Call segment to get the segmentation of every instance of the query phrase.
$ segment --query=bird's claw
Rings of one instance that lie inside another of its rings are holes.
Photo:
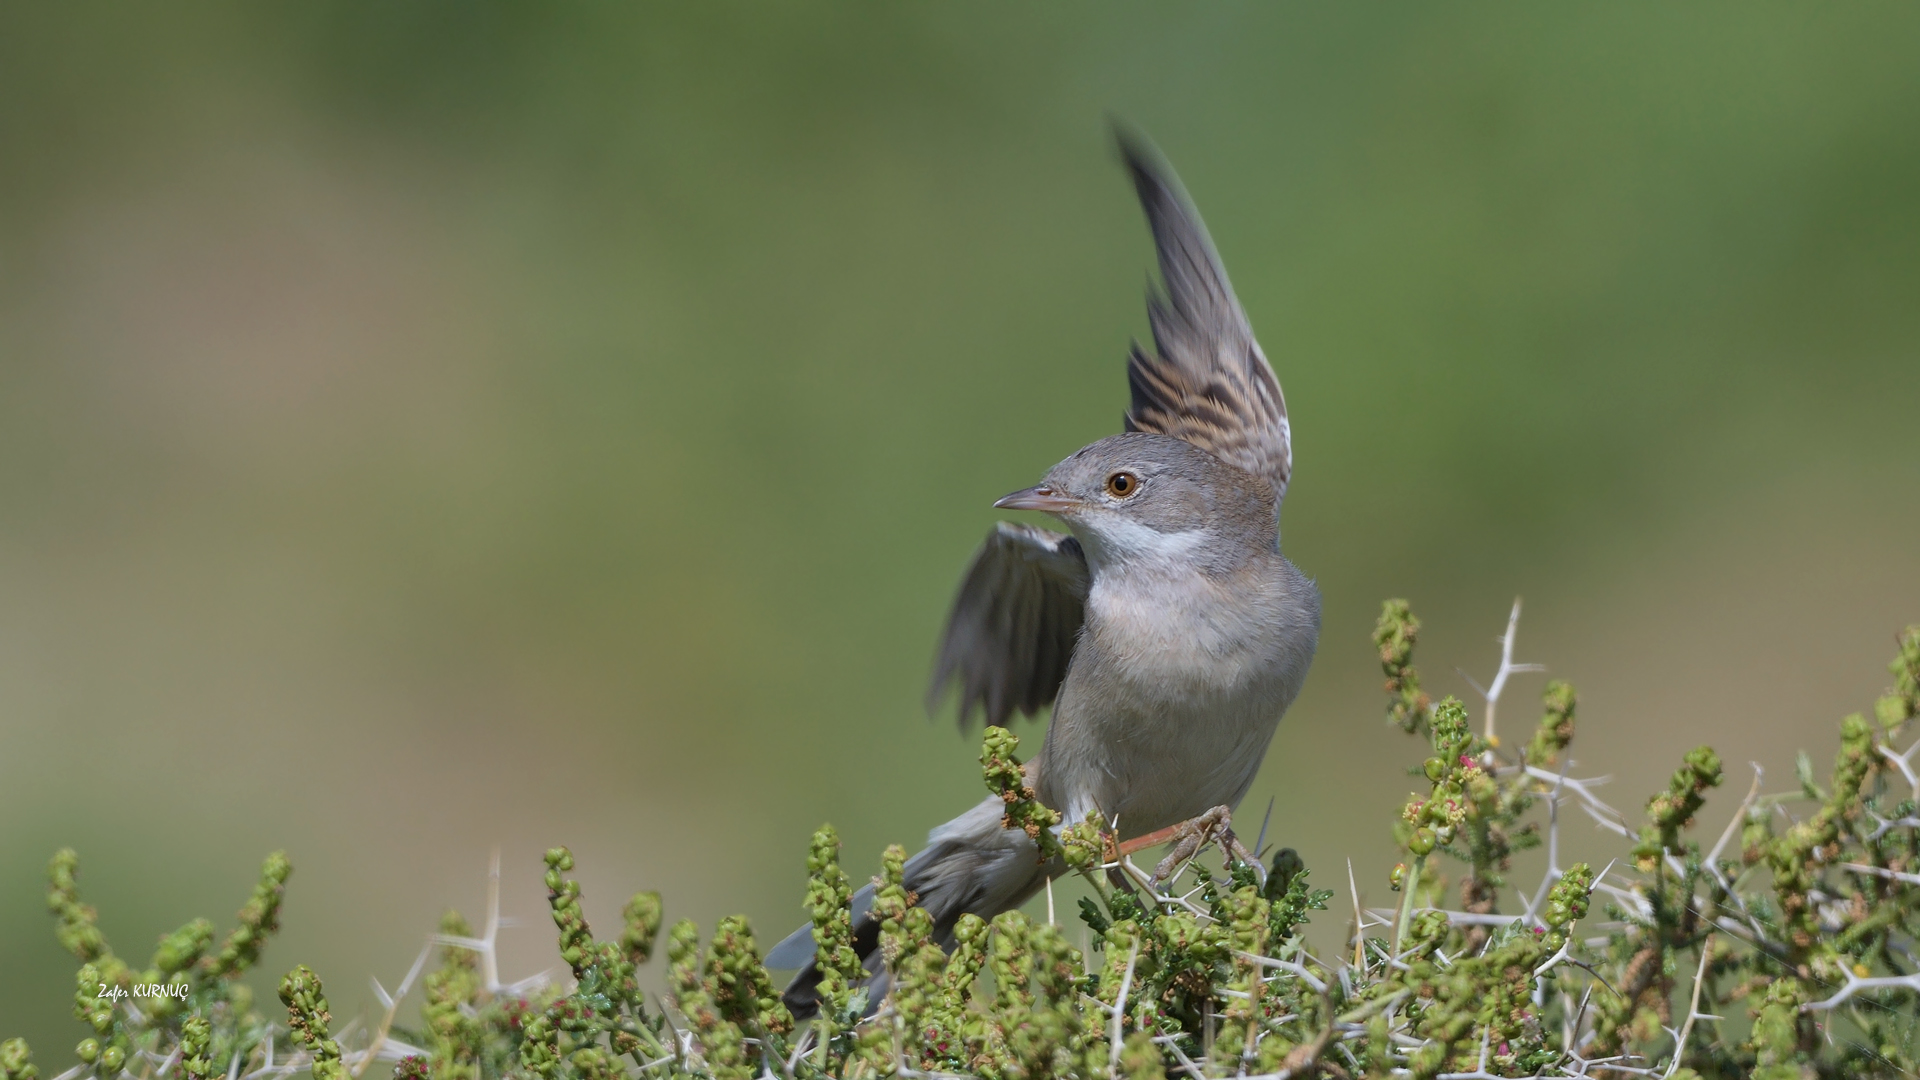
[[[1155,883],[1164,881],[1209,842],[1216,843],[1229,861],[1255,862],[1254,856],[1239,840],[1231,829],[1231,808],[1222,804],[1171,829],[1173,848],[1154,870],[1152,878]]]

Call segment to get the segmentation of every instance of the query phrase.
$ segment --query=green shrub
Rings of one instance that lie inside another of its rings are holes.
[[[725,918],[707,940],[686,920],[668,930],[665,1000],[650,1000],[636,980],[662,929],[658,894],[634,896],[617,939],[599,940],[584,919],[567,849],[547,852],[546,886],[569,981],[501,984],[494,968],[495,917],[478,937],[456,912],[443,919],[417,1027],[397,1024],[398,1007],[425,964],[384,1000],[382,1021],[347,1047],[334,1034],[320,978],[302,965],[281,982],[285,1019],[263,1015],[241,982],[273,932],[290,865],[276,852],[224,942],[200,919],[165,937],[144,969],[116,957],[78,893],[76,855],[54,856],[48,896],[60,942],[79,960],[73,1012],[88,1030],[65,1077],[210,1078],[347,1080],[387,1066],[404,1080],[602,1080],[639,1075],[728,1079],[963,1075],[1015,1080],[1057,1077],[1414,1076],[1898,1077],[1918,1070],[1916,902],[1920,888],[1920,775],[1892,744],[1920,713],[1920,626],[1900,635],[1892,688],[1866,717],[1842,720],[1839,757],[1824,789],[1803,756],[1799,791],[1763,796],[1757,777],[1726,830],[1705,850],[1690,830],[1723,771],[1711,748],[1694,749],[1635,825],[1565,772],[1577,704],[1572,687],[1551,681],[1532,737],[1504,749],[1493,724],[1511,663],[1513,623],[1475,735],[1465,705],[1423,694],[1413,656],[1420,626],[1403,601],[1391,601],[1376,628],[1392,722],[1429,743],[1416,791],[1392,824],[1405,858],[1390,874],[1400,901],[1390,912],[1361,912],[1337,955],[1315,956],[1302,927],[1330,901],[1292,851],[1249,855],[1227,831],[1206,834],[1221,869],[1191,857],[1148,874],[1096,819],[1065,827],[1025,789],[1013,734],[989,728],[982,752],[984,780],[1009,803],[1008,826],[1025,830],[1086,881],[1093,894],[1080,905],[1095,951],[1084,956],[1057,926],[1014,913],[960,920],[951,953],[933,942],[931,921],[902,885],[903,849],[888,848],[873,909],[892,993],[872,1004],[852,945],[851,890],[831,826],[813,837],[806,902],[819,950],[821,1014],[800,1027],[782,1004],[745,919]],[[1579,807],[1620,838],[1623,856],[1597,874],[1588,864],[1557,866],[1558,809]],[[1549,869],[1529,891],[1508,884],[1512,854],[1546,842]],[[24,1042],[0,1043],[0,1080],[37,1078]],[[1457,904],[1450,905],[1442,866],[1458,868]]]

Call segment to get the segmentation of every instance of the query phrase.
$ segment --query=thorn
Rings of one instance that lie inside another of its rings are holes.
[[[1455,671],[1466,682],[1483,698],[1488,696],[1487,690],[1483,687],[1470,675],[1462,667],[1456,666]]]

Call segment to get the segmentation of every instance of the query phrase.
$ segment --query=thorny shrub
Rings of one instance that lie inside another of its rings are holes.
[[[454,912],[396,992],[379,991],[386,1014],[358,1035],[335,1035],[320,979],[302,965],[280,983],[284,1020],[259,1010],[242,981],[274,930],[290,863],[273,854],[235,927],[221,942],[204,919],[165,936],[144,969],[116,956],[78,893],[73,852],[53,857],[48,896],[59,940],[80,962],[72,1001],[86,1032],[61,1080],[351,1079],[386,1061],[400,1080],[610,1080],[643,1076],[723,1080],[975,1076],[1001,1080],[1064,1078],[1657,1076],[1662,1077],[1893,1077],[1919,1072],[1920,786],[1912,755],[1893,748],[1920,712],[1920,626],[1899,635],[1892,687],[1873,712],[1841,721],[1839,758],[1824,788],[1803,755],[1797,791],[1762,796],[1758,774],[1724,832],[1705,849],[1691,829],[1724,771],[1712,749],[1696,748],[1633,823],[1567,773],[1577,703],[1571,686],[1551,681],[1531,737],[1503,745],[1492,721],[1512,663],[1513,623],[1475,735],[1465,706],[1425,695],[1412,657],[1420,626],[1403,601],[1388,601],[1375,630],[1393,722],[1431,747],[1393,829],[1405,857],[1388,875],[1400,902],[1389,911],[1356,910],[1343,946],[1316,956],[1302,929],[1330,900],[1290,849],[1249,858],[1230,833],[1213,832],[1220,871],[1191,858],[1150,875],[1099,820],[1063,824],[1025,788],[1013,734],[989,728],[981,756],[985,780],[1008,804],[1006,827],[1023,829],[1092,890],[1080,907],[1093,953],[1076,948],[1061,927],[1016,912],[961,919],[946,949],[902,882],[903,849],[886,850],[872,910],[892,991],[871,1002],[853,942],[850,885],[831,826],[813,836],[806,898],[822,973],[819,1016],[803,1027],[786,1010],[745,919],[724,918],[707,939],[687,920],[667,930],[664,996],[644,993],[635,973],[654,956],[663,918],[658,893],[635,895],[616,939],[597,939],[585,920],[566,848],[546,853],[546,882],[568,979],[501,983],[495,968],[496,903],[480,936]],[[1602,870],[1557,863],[1561,809],[1580,809],[1624,842],[1623,857]],[[1507,882],[1514,853],[1546,844],[1547,873],[1531,890]],[[0,1080],[38,1077],[24,1041],[0,1043]],[[419,982],[423,1002],[416,1025],[397,1024],[399,1001]]]

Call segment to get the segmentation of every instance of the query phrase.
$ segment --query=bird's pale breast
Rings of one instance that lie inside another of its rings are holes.
[[[1043,798],[1076,820],[1091,810],[1119,818],[1124,835],[1145,833],[1195,816],[1216,805],[1236,803],[1246,792],[1279,719],[1299,689],[1317,637],[1318,596],[1290,565],[1277,558],[1266,564],[1219,580],[1196,574],[1107,574],[1097,576],[1088,599],[1085,627],[1055,711],[1041,771]]]

